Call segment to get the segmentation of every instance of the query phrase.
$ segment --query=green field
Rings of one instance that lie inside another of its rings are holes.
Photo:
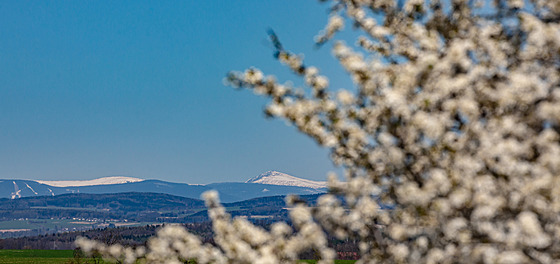
[[[109,263],[104,261],[101,259],[95,259],[82,257],[78,259],[74,257],[74,250],[0,250],[0,264],[66,264],[79,263],[84,264],[93,263],[102,264]]]
[[[72,261],[74,260],[74,250],[0,250],[0,264],[61,264],[78,263]],[[352,264],[357,261],[352,260],[336,260],[334,264]],[[94,262],[92,259],[84,258],[79,263],[98,263],[102,264],[107,262],[100,260],[97,260],[101,262]],[[304,264],[306,263],[313,264],[317,262],[314,260],[302,260],[300,263]]]
[[[26,263],[44,263],[48,264],[63,263],[69,263],[73,257],[73,250],[0,250],[0,263],[21,264]]]

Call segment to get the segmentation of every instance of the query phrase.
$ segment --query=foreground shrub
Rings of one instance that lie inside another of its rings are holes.
[[[341,239],[352,237],[360,241],[361,263],[552,263],[560,259],[560,2],[553,0],[440,1],[436,0],[373,0],[333,1],[329,23],[316,39],[318,46],[327,43],[349,22],[363,33],[354,48],[339,41],[333,43],[333,53],[353,80],[355,89],[332,91],[327,78],[315,67],[304,64],[302,58],[284,49],[274,33],[270,33],[278,59],[304,80],[310,90],[302,91],[282,83],[256,69],[230,73],[227,80],[233,87],[250,89],[271,99],[265,111],[268,115],[286,120],[320,144],[331,149],[332,162],[344,167],[346,180],[342,182],[334,174],[329,177],[330,193],[321,197],[316,207],[310,208],[292,199],[288,202],[294,206],[290,214],[295,230],[284,223],[275,223],[268,232],[242,219],[232,219],[220,205],[216,192],[205,193],[205,197],[213,225],[217,246],[202,244],[199,239],[182,228],[170,226],[160,230],[149,242],[147,248],[125,248],[118,245],[108,246],[82,238],[76,242],[85,251],[95,250],[130,264],[140,257],[151,263],[177,263],[194,258],[199,263],[274,263],[295,262],[300,252],[315,248],[323,263],[331,263],[335,253],[327,247],[325,231]],[[380,203],[394,209],[380,211]]]

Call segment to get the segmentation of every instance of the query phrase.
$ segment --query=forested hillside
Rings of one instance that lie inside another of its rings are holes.
[[[209,221],[207,210],[203,202],[199,200],[159,193],[130,193],[108,194],[85,194],[81,193],[52,196],[28,197],[17,199],[0,199],[0,238],[4,238],[53,234],[72,231],[81,231],[123,226],[129,227],[161,224],[166,223],[197,223]],[[288,219],[288,210],[285,205],[284,196],[273,196],[226,204],[226,208],[232,215],[246,218],[252,221],[262,221],[267,223]],[[301,196],[311,204],[316,201],[317,195]]]

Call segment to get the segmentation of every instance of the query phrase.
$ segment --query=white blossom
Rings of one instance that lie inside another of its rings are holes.
[[[335,0],[328,24],[316,39],[319,44],[325,44],[350,21],[363,34],[357,38],[357,47],[350,47],[342,41],[334,41],[332,52],[355,85],[355,89],[331,91],[327,77],[322,75],[317,67],[305,65],[302,55],[296,55],[286,50],[277,50],[278,59],[302,79],[311,92],[306,93],[288,83],[284,84],[254,68],[229,74],[226,82],[237,88],[247,88],[272,100],[266,109],[267,114],[283,119],[330,150],[333,163],[344,167],[346,181],[340,181],[336,175],[330,174],[328,184],[331,193],[320,197],[315,208],[293,203],[295,199],[287,199],[294,229],[283,223],[276,223],[267,231],[239,218],[231,219],[213,191],[204,195],[212,221],[217,246],[202,244],[198,238],[177,226],[167,226],[148,242],[147,248],[129,249],[80,238],[76,242],[85,252],[100,251],[108,257],[131,263],[135,259],[144,259],[149,263],[170,263],[193,258],[201,263],[294,263],[301,252],[313,248],[319,252],[321,263],[332,262],[334,251],[328,248],[325,231],[340,239],[351,238],[358,240],[361,259],[357,263],[556,263],[560,257],[560,0],[453,1],[419,0],[398,1],[394,0]]]

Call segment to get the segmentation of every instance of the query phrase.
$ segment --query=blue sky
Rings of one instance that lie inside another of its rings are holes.
[[[222,81],[229,70],[241,70],[255,66],[283,81],[292,80],[297,84],[297,78],[272,58],[273,50],[267,41],[266,28],[274,29],[287,49],[304,54],[307,62],[317,66],[330,77],[333,89],[349,86],[348,79],[330,53],[330,45],[315,50],[312,37],[324,26],[328,18],[327,6],[314,1],[295,1],[74,1],[0,1],[0,129],[0,178],[57,180],[68,179],[90,179],[113,175],[125,175],[143,178],[192,183],[206,183],[228,181],[242,181],[268,170],[277,170],[308,179],[323,180],[327,172],[335,169],[328,158],[328,150],[318,147],[312,140],[281,121],[264,118],[263,109],[267,100],[246,91],[238,91],[223,85]]]

